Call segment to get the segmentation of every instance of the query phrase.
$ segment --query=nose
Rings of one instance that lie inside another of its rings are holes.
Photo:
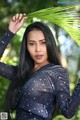
[[[38,43],[36,46],[36,50],[37,52],[41,51],[40,45]]]

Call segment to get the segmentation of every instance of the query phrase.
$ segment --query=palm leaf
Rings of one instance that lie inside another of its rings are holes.
[[[28,14],[28,17],[31,18],[35,17],[43,20],[47,20],[57,25],[65,30],[72,38],[79,46],[80,44],[80,32],[79,27],[78,29],[79,23],[77,21],[76,17],[74,16],[76,13],[77,12],[72,10],[76,7],[74,6],[67,6],[65,7],[53,7],[40,10],[32,13]]]

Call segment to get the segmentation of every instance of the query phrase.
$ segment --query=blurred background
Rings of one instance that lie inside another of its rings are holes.
[[[76,85],[78,80],[80,77],[80,48],[63,29],[58,26],[54,24],[49,22],[50,21],[46,21],[42,20],[45,22],[49,25],[54,35],[56,40],[57,40],[58,48],[61,56],[61,60],[64,67],[67,68],[69,75],[70,89],[71,95]],[[17,13],[24,13],[28,14],[35,11],[42,9],[51,7],[64,6],[66,7],[66,5],[71,4],[75,4],[80,2],[79,0],[43,0],[44,1],[40,0],[0,0],[0,37],[2,37],[7,30],[8,28],[9,22],[12,16],[13,16]],[[10,65],[17,65],[19,52],[20,44],[21,44],[22,36],[27,25],[32,22],[37,20],[38,21],[42,21],[36,18],[32,18],[34,19],[30,19],[26,20],[26,21],[24,25],[20,30],[16,36],[15,36],[13,41],[8,45],[0,61]],[[10,83],[10,81],[0,76],[0,112],[3,111],[3,106],[6,92]],[[69,120],[80,120],[80,107],[79,107],[76,113],[72,119]],[[68,120],[62,116],[62,115],[58,115],[53,119],[56,120]],[[79,15],[80,13],[80,8],[79,5],[76,11]],[[15,115],[13,115],[13,120],[15,120]],[[78,27],[80,27],[79,25]]]

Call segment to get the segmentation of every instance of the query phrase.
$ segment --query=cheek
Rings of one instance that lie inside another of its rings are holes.
[[[28,46],[27,48],[29,52],[30,54],[31,52],[31,48]]]
[[[45,45],[42,49],[47,55],[47,49]]]
[[[27,46],[28,51],[31,56],[34,54],[34,50],[31,48],[33,47]]]
[[[48,54],[46,46],[44,50],[44,51],[47,57],[48,57]]]

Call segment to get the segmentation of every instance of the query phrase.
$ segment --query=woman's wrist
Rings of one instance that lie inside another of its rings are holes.
[[[8,29],[11,33],[16,34],[16,31],[15,30],[11,30],[9,27]]]

